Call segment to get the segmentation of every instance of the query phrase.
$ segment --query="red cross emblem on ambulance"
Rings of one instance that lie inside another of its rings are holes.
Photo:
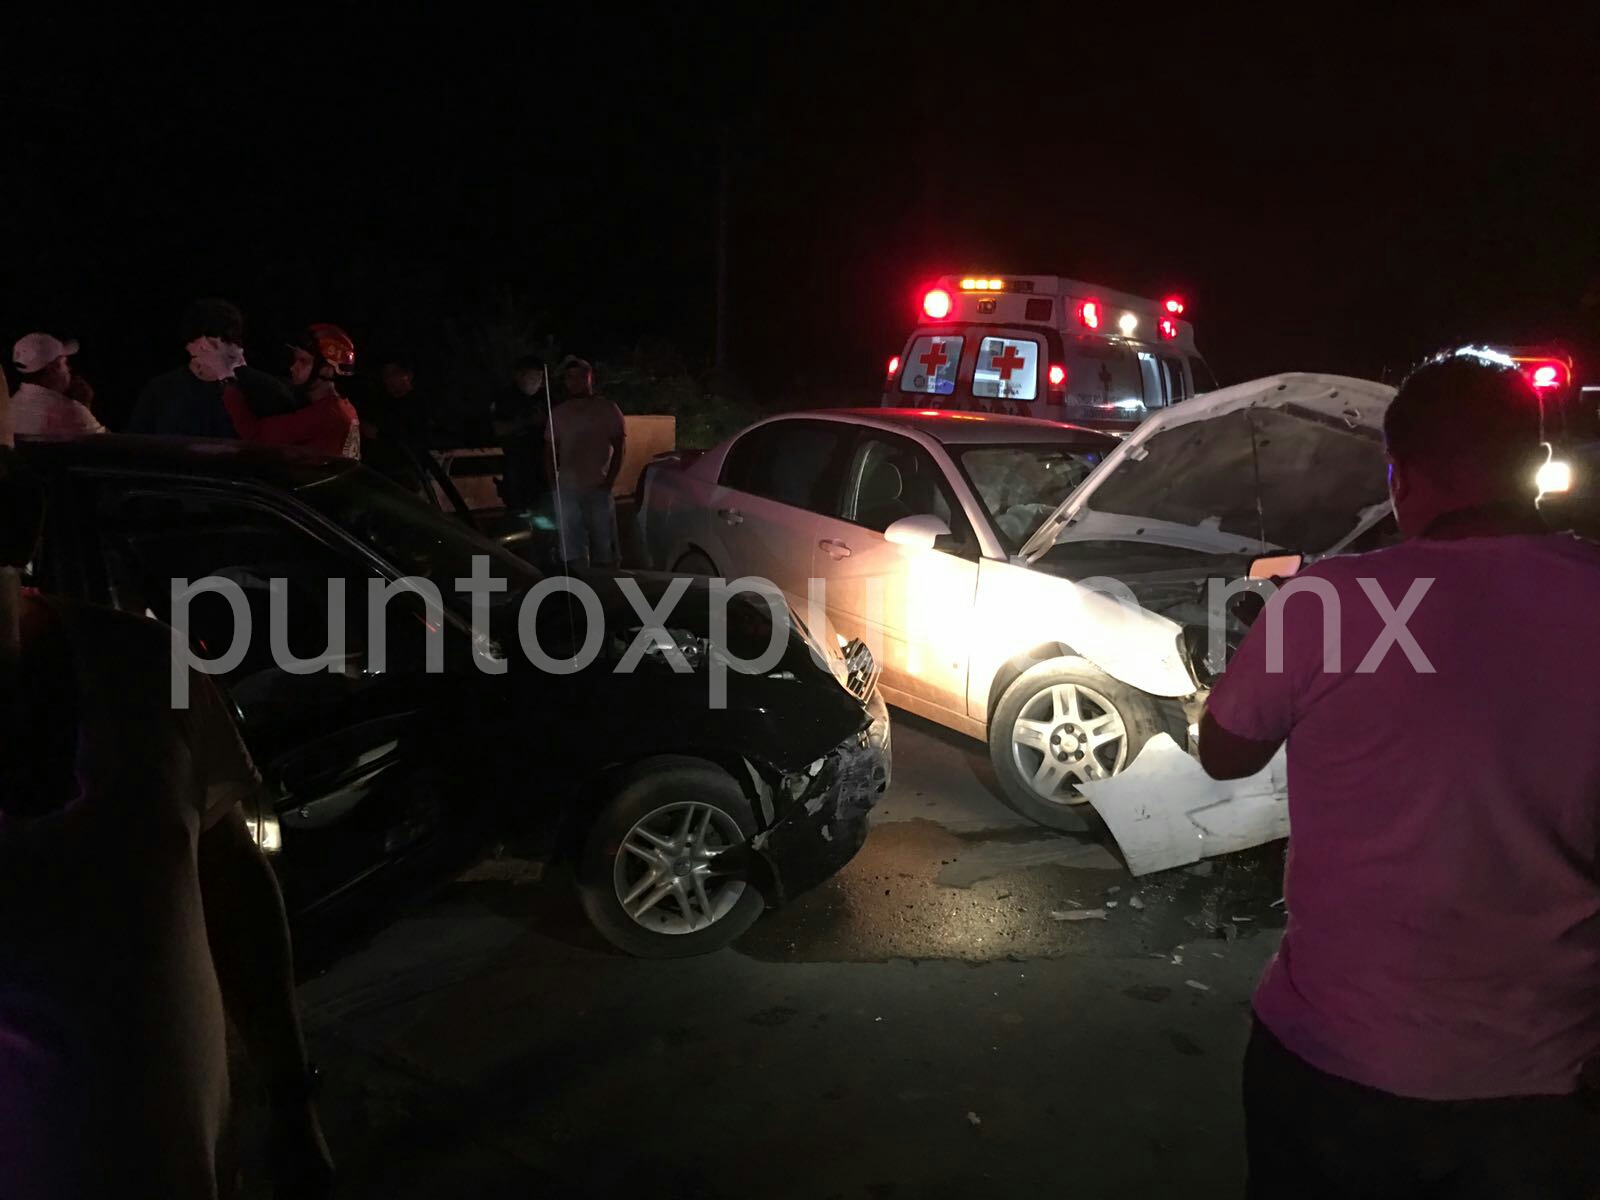
[[[919,359],[929,375],[937,374],[937,369],[949,360],[942,343],[935,341],[930,347]]]
[[[1003,343],[1001,353],[994,356],[991,364],[992,368],[998,372],[1002,381],[1009,381],[1013,372],[1026,367],[1026,360],[1019,352],[1017,347],[1009,345]]]

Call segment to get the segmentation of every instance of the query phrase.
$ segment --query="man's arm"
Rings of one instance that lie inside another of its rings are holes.
[[[1249,777],[1265,768],[1282,744],[1282,739],[1275,741],[1257,741],[1235,735],[1219,724],[1209,709],[1201,718],[1199,734],[1199,757],[1202,766],[1213,779],[1231,780]]]
[[[605,482],[607,492],[612,490],[623,466],[626,444],[626,423],[620,411],[613,404],[612,411],[614,432],[611,441],[612,453],[609,462]]]

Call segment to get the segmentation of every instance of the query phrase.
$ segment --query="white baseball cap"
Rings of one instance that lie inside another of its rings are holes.
[[[24,374],[31,374],[43,369],[58,358],[72,356],[79,352],[79,343],[75,340],[63,341],[47,333],[33,332],[22,337],[14,345],[13,360],[17,368]]]

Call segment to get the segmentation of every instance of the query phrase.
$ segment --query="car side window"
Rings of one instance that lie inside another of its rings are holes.
[[[916,515],[938,516],[955,534],[965,537],[969,529],[964,514],[953,500],[947,480],[931,456],[913,441],[891,434],[867,433],[860,438],[850,458],[833,516],[879,533],[901,518]]]
[[[99,498],[100,532],[112,601],[119,608],[174,623],[173,581],[216,577],[235,584],[244,598],[250,624],[241,661],[218,677],[248,727],[275,729],[302,723],[320,709],[345,702],[369,680],[368,579],[384,577],[358,554],[336,547],[268,505],[193,490],[122,489],[105,484]],[[190,595],[185,622],[191,646],[201,658],[223,657],[246,631],[236,626],[234,607],[221,591],[208,591]],[[402,610],[413,597],[397,597],[387,610],[385,672],[420,672],[425,666],[424,644]],[[301,661],[336,654],[331,662],[307,675],[287,671],[276,661],[272,645],[273,583],[282,580],[281,617],[287,651]],[[334,580],[344,582],[344,603],[329,609]],[[330,634],[334,623],[343,623],[343,647]]]
[[[778,421],[757,427],[734,444],[725,460],[720,478],[722,485],[794,507],[816,512],[827,512],[836,490],[838,464],[850,427],[833,422],[809,420]]]

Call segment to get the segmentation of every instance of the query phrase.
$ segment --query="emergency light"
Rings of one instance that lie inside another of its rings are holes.
[[[1158,323],[1159,336],[1164,340],[1172,340],[1178,337],[1178,324],[1172,317],[1162,317]]]
[[[1181,316],[1186,308],[1181,297],[1172,295],[1165,298],[1163,302],[1163,308],[1165,312],[1173,316]]]
[[[1061,364],[1053,364],[1049,367],[1048,374],[1048,380],[1051,387],[1056,388],[1062,387],[1066,379],[1066,370]]]
[[[1515,360],[1520,370],[1534,388],[1543,391],[1565,387],[1571,380],[1566,364],[1556,359],[1519,359]]]
[[[924,296],[922,302],[923,313],[932,320],[943,320],[949,316],[953,307],[953,302],[950,293],[944,289],[936,287],[928,291]]]
[[[1131,338],[1137,328],[1139,318],[1133,313],[1125,310],[1118,319],[1118,327],[1122,336]]]
[[[901,361],[900,356],[896,355],[891,357],[888,363],[887,372],[888,378],[893,379],[899,371]]]
[[[960,282],[961,289],[965,291],[1000,291],[1005,289],[1005,281],[999,278],[985,277],[965,277]]]
[[[1081,302],[1078,309],[1078,318],[1081,324],[1090,329],[1099,329],[1101,317],[1099,302],[1092,300]]]

